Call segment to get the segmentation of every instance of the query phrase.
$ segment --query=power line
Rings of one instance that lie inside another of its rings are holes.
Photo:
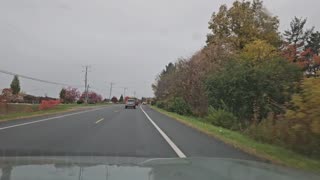
[[[63,83],[56,82],[45,80],[40,79],[32,77],[19,74],[3,70],[0,70],[0,72],[6,74],[20,77],[22,78],[31,80],[45,83],[57,85],[68,86],[74,86],[76,85],[71,85]]]

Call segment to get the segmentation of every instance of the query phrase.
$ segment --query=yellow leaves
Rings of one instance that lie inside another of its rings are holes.
[[[302,97],[298,95],[294,95],[293,94],[292,99],[291,101],[294,105],[299,106],[302,104]]]
[[[319,120],[320,117],[317,118],[319,119],[314,119],[311,124],[311,131],[316,134],[320,135],[320,118]]]
[[[280,37],[278,31],[279,19],[275,16],[269,15],[266,10],[262,3],[257,1],[252,2],[247,0],[240,1],[236,0],[233,4],[229,9],[226,5],[221,6],[218,12],[213,14],[209,23],[209,29],[213,32],[208,35],[207,43],[210,44],[216,41],[224,41],[229,43],[233,45],[235,49],[241,50],[249,43],[256,39],[260,39],[265,40],[275,46],[280,46]]]
[[[253,63],[258,63],[258,62],[272,59],[279,56],[279,54],[276,48],[267,42],[263,40],[256,40],[246,45],[241,54],[241,56],[248,60],[255,62]]]
[[[297,120],[298,119],[302,119],[306,117],[306,114],[302,112],[297,112],[296,115]]]
[[[295,112],[291,110],[288,110],[286,113],[286,117],[289,119],[293,119],[295,116]]]
[[[309,79],[304,79],[301,86],[302,90],[302,92],[293,96],[291,102],[295,108],[294,110],[288,110],[285,115],[286,119],[291,120],[295,120],[293,125],[292,126],[293,129],[298,130],[300,129],[302,124],[306,125],[307,129],[305,129],[306,133],[320,134],[320,79],[316,78],[307,78]]]
[[[294,124],[296,125],[292,126],[292,130],[293,128],[295,131],[299,131],[304,128],[303,127],[303,126],[299,124]]]

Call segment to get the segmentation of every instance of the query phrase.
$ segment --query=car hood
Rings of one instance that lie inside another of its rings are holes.
[[[76,179],[87,180],[98,180],[102,179],[115,180],[123,180],[127,179],[134,180],[150,179],[159,180],[163,179],[168,180],[187,180],[191,179],[206,180],[211,180],[215,179],[219,180],[240,179],[246,180],[257,179],[261,180],[278,179],[285,180],[306,179],[310,180],[315,179],[319,179],[320,175],[290,169],[268,164],[258,162],[232,159],[212,158],[171,158],[149,159],[144,158],[114,157],[2,157],[0,160],[0,180],[7,180],[12,179],[17,180],[34,180],[38,179],[45,180],[72,180]]]

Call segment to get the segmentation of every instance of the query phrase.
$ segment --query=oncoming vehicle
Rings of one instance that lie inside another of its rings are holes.
[[[136,109],[136,100],[131,98],[132,99],[128,99],[125,104],[125,109],[130,108]]]

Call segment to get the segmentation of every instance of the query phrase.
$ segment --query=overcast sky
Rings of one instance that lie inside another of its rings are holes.
[[[128,87],[126,95],[132,95],[135,90],[138,97],[145,96],[153,96],[151,86],[156,76],[168,62],[173,61],[180,57],[188,57],[201,48],[205,44],[208,22],[213,12],[218,10],[221,4],[231,4],[234,0],[0,0],[0,69],[46,80],[64,83],[76,86],[83,90],[84,84],[83,65],[91,65],[88,77],[90,86],[105,97],[109,97],[110,82],[114,82],[113,95],[118,96],[123,93],[122,87]],[[293,16],[308,17],[308,26],[320,27],[319,14],[320,0],[264,0],[265,4],[269,11],[280,18],[280,31],[287,29]],[[23,91],[30,94],[57,97],[62,86],[45,84],[24,79],[20,79]],[[0,74],[0,89],[10,86],[12,76]]]

